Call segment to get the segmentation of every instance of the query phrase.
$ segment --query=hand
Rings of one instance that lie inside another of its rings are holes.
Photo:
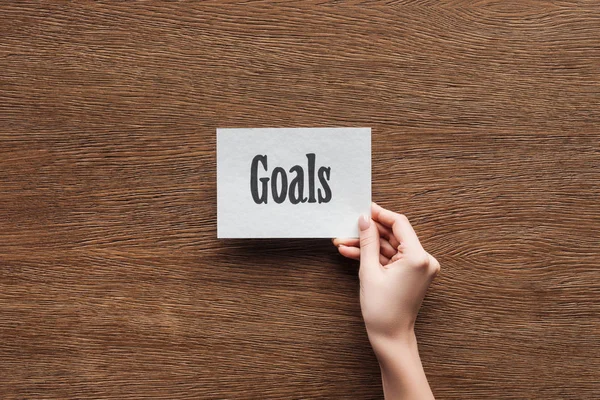
[[[360,239],[333,239],[334,244],[338,247],[339,253],[348,258],[360,260],[360,298],[361,308],[368,335],[377,354],[380,344],[392,339],[412,337],[416,317],[429,285],[440,270],[440,265],[436,259],[424,250],[408,219],[403,215],[392,212],[372,203],[372,218],[363,216],[359,219]]]
[[[414,329],[415,320],[429,284],[439,272],[440,266],[436,259],[424,250],[407,218],[403,215],[384,209],[373,203],[371,212],[372,218],[361,216],[359,220],[360,239],[333,239],[340,253],[349,258],[360,260],[360,300],[362,312],[370,342],[379,361],[382,377],[383,388],[386,399],[434,399],[420,360]]]

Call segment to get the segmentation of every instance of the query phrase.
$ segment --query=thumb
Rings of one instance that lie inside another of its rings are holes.
[[[368,268],[374,265],[379,265],[380,242],[379,233],[375,224],[368,215],[361,215],[358,222],[360,239],[360,265],[361,269],[364,267]]]

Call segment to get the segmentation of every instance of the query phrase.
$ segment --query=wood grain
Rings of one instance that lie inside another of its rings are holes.
[[[439,2],[297,2],[113,3],[43,4],[4,2],[0,7],[0,389],[2,399],[278,399],[289,398],[374,399],[382,397],[378,367],[365,334],[358,305],[356,264],[340,258],[327,240],[216,240],[215,127],[320,126],[371,126],[373,130],[373,198],[382,205],[408,214],[427,249],[441,261],[443,268],[424,303],[417,327],[422,359],[434,392],[439,399],[600,399],[600,8],[597,2],[468,2],[459,0]]]

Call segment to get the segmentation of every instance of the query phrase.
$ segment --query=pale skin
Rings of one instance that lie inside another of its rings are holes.
[[[434,399],[420,360],[414,328],[416,318],[423,299],[430,284],[440,270],[440,264],[436,259],[424,250],[408,219],[403,215],[384,209],[373,202],[370,217],[364,215],[359,218],[360,239],[332,239],[341,255],[360,261],[359,277],[360,281],[360,304],[369,340],[379,362],[385,399]]]

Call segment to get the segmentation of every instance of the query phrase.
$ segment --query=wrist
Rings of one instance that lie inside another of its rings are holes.
[[[416,337],[414,330],[410,329],[391,336],[369,334],[369,338],[378,360],[381,372],[384,392],[386,399],[434,399],[423,369],[419,355]]]
[[[408,328],[392,333],[376,333],[372,332],[367,329],[368,336],[373,349],[380,363],[384,362],[389,359],[394,359],[401,356],[407,357],[408,353],[414,354],[416,352],[418,355],[417,341],[414,329]]]

